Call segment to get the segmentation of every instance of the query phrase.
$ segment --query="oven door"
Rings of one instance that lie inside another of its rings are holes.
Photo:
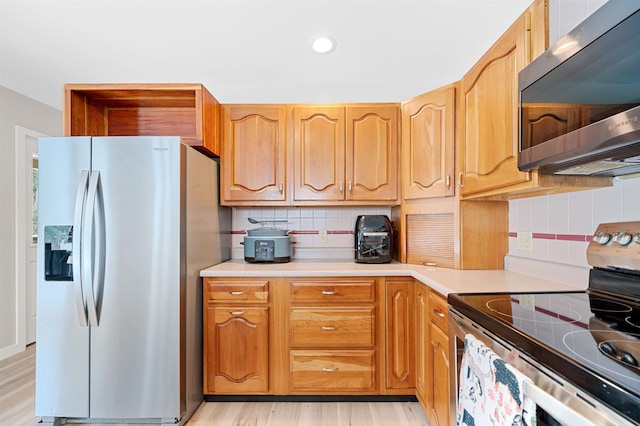
[[[565,380],[516,349],[512,346],[475,323],[451,307],[449,313],[450,355],[450,379],[453,405],[451,414],[452,424],[456,424],[457,413],[456,412],[461,362],[464,351],[464,340],[466,335],[470,334],[490,348],[502,359],[516,368],[532,380],[533,384],[526,383],[524,389],[525,394],[537,403],[537,425],[543,425],[618,426],[631,424],[588,395],[579,391]]]

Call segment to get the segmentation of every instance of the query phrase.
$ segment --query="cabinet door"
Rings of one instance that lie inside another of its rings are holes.
[[[245,201],[256,202],[285,202],[286,187],[285,161],[286,137],[285,132],[286,106],[238,105],[224,106],[223,119],[223,148],[221,158],[221,183],[222,203],[229,204]]]
[[[337,201],[344,200],[346,187],[345,176],[345,120],[343,107],[295,107],[293,111],[294,123],[294,200],[299,201],[312,200]]]
[[[462,113],[461,138],[462,143],[463,179],[459,179],[462,196],[529,181],[531,177],[530,173],[520,172],[517,167],[518,145],[518,72],[525,66],[529,59],[527,37],[526,16],[522,15],[503,35],[461,80],[461,109]]]
[[[206,339],[207,345],[205,349],[205,393],[263,393],[268,391],[268,311],[267,307],[221,306],[207,309]]]
[[[455,107],[456,85],[450,85],[419,96],[404,103],[402,107],[402,166],[403,198],[409,200],[435,197],[454,196],[455,162],[454,154],[455,140]]]
[[[347,107],[346,112],[346,192],[345,196],[346,200],[363,201],[380,201],[387,200],[394,203],[398,198],[398,108],[394,105]]]
[[[386,387],[390,389],[406,389],[415,387],[415,382],[414,326],[414,281],[386,281]]]
[[[429,368],[432,372],[432,385],[429,390],[428,411],[428,417],[432,425],[449,425],[450,400],[449,387],[448,335],[438,327],[432,323],[430,327],[430,335],[429,354],[428,358],[430,362]]]
[[[417,359],[416,364],[416,390],[417,396],[423,407],[426,413],[426,403],[428,395],[428,386],[431,377],[427,361],[427,353],[429,345],[428,340],[429,315],[428,306],[428,289],[421,285],[417,285],[415,298],[416,330]]]

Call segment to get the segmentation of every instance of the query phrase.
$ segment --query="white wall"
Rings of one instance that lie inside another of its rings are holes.
[[[22,350],[18,343],[18,329],[16,301],[17,297],[16,288],[15,224],[16,220],[15,213],[16,209],[15,198],[15,129],[16,125],[48,135],[61,135],[62,129],[62,116],[61,112],[22,95],[0,86],[0,148],[3,152],[0,156],[0,224],[0,298],[0,359]]]

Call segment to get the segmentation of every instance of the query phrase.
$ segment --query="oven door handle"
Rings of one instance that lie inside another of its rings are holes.
[[[576,411],[572,409],[559,400],[555,398],[541,388],[532,383],[532,382],[525,382],[523,391],[525,395],[532,399],[539,406],[555,419],[562,424],[575,425],[596,426],[593,422]]]

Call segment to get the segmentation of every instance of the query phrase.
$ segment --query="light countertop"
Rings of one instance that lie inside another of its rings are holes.
[[[504,270],[460,270],[399,263],[395,262],[383,264],[364,264],[343,260],[296,260],[286,263],[248,263],[238,258],[201,270],[201,277],[312,277],[335,276],[345,277],[356,276],[410,276],[426,284],[433,289],[446,296],[450,293],[493,292],[540,292],[585,290],[586,282],[565,284]]]

